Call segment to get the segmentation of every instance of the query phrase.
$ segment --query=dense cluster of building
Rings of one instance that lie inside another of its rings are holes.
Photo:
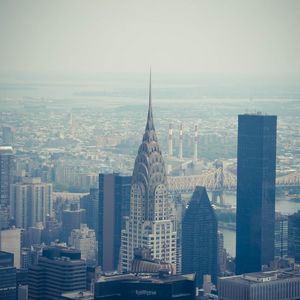
[[[54,199],[53,184],[47,180],[49,170],[37,172],[36,176],[25,176],[18,168],[13,147],[13,133],[5,127],[2,138],[6,145],[0,147],[0,299],[54,299],[175,299],[269,300],[300,299],[300,211],[288,217],[275,213],[276,141],[277,133],[277,117],[258,114],[238,115],[237,189],[236,240],[236,259],[228,258],[224,246],[224,236],[218,229],[218,222],[215,210],[209,198],[205,187],[197,186],[188,202],[181,201],[181,195],[169,193],[166,166],[158,140],[153,118],[150,80],[149,108],[145,130],[135,161],[132,176],[123,175],[119,173],[101,173],[97,179],[91,177],[84,183],[92,189],[76,200],[61,194]],[[193,161],[197,161],[198,132],[195,128]],[[58,165],[55,171],[63,184],[66,170],[60,170]],[[169,155],[173,156],[172,131],[170,126],[169,135]],[[182,159],[182,140],[179,146],[179,155]]]

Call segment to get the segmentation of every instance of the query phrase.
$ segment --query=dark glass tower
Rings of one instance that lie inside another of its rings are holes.
[[[299,264],[300,262],[300,211],[297,211],[299,212],[293,214],[288,217],[288,256],[294,258],[296,263]]]
[[[113,271],[118,269],[119,257],[121,242],[121,231],[124,225],[124,217],[129,216],[130,210],[130,202],[131,176],[122,176],[117,173],[110,174],[99,174],[99,211],[98,238],[98,261],[104,271]]]
[[[86,220],[87,224],[90,229],[94,229],[96,231],[96,235],[98,235],[98,229],[99,225],[98,224],[99,198],[99,189],[97,188],[91,188],[89,194],[84,196],[80,199],[80,208],[85,209],[86,211]]]
[[[275,194],[276,160],[276,137],[277,117],[258,114],[252,115],[247,114],[238,116],[238,150],[237,173],[237,209],[236,254],[236,274],[261,271],[261,266],[269,264],[274,258]]]
[[[182,273],[185,274],[196,272],[197,274],[197,287],[202,286],[203,282],[203,275],[209,274],[212,278],[212,282],[216,284],[217,283],[218,263],[218,227],[216,215],[210,203],[205,187],[201,187],[197,186],[194,192],[192,198],[186,211],[182,223]]]

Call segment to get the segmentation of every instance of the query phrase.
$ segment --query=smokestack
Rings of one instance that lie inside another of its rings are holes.
[[[173,133],[172,124],[169,124],[169,129],[168,144],[168,154],[169,156],[173,156]]]
[[[194,162],[197,162],[198,158],[198,126],[196,125],[195,124],[194,140]]]
[[[179,137],[179,159],[182,159],[183,157],[183,148],[182,150],[183,146],[183,129],[182,124],[180,124]]]

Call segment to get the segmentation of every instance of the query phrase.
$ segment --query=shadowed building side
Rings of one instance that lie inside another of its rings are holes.
[[[108,272],[114,271],[118,269],[119,258],[121,242],[121,231],[124,226],[124,218],[129,216],[130,206],[130,200],[131,176],[123,176],[116,173],[110,174],[99,174],[99,207],[98,240],[98,261],[101,266],[103,271]]]
[[[196,272],[197,276],[197,287],[202,286],[203,282],[203,275],[209,274],[212,278],[213,283],[217,284],[218,262],[218,227],[216,215],[210,203],[205,187],[197,186],[192,196],[191,200],[183,218],[182,225],[182,273],[184,274]]]

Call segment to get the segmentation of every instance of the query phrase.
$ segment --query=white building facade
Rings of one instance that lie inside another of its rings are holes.
[[[74,248],[81,251],[81,259],[87,260],[86,261],[89,266],[90,265],[96,265],[97,249],[98,244],[97,243],[96,237],[95,230],[91,229],[90,230],[86,224],[81,224],[79,229],[73,229],[71,232],[69,239],[69,245]]]
[[[37,222],[41,222],[44,226],[45,224],[47,215],[52,216],[52,208],[53,204],[52,199],[52,184],[48,183],[43,183],[39,177],[24,177],[21,183],[12,184],[10,187],[10,196],[11,218],[15,219],[17,228],[18,227],[26,229],[31,226],[35,226]]]
[[[170,263],[176,268],[176,229],[174,218],[172,218],[172,209],[169,202],[166,170],[161,151],[158,142],[153,121],[151,97],[151,76],[150,79],[149,105],[147,122],[142,142],[139,148],[135,163],[132,180],[131,192],[130,215],[126,221],[126,227],[122,231],[121,244],[120,271],[125,272],[129,272],[131,268],[131,264],[134,257],[134,250],[138,248],[145,248],[150,249],[152,258],[161,260],[165,262]]]

